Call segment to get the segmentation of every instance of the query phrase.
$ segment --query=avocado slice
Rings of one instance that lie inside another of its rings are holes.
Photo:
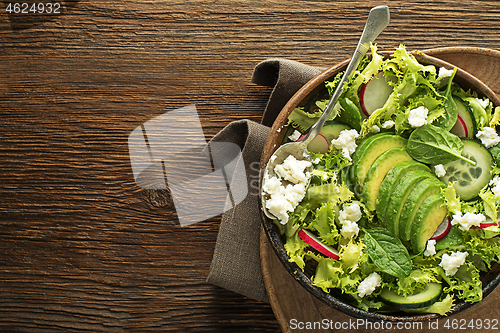
[[[431,238],[440,224],[448,213],[443,195],[440,193],[429,195],[425,200],[424,200],[418,209],[411,227],[411,235],[410,240],[414,253],[420,253],[425,250],[427,241]]]
[[[363,185],[368,171],[376,158],[389,149],[396,147],[405,148],[408,140],[397,135],[385,133],[378,133],[362,141],[352,156],[353,162],[353,166],[351,169],[351,180],[353,181],[358,197],[363,191],[358,191],[356,184],[357,185]]]
[[[434,175],[430,174],[429,178],[423,180],[418,184],[415,187],[407,197],[402,208],[399,220],[399,236],[401,240],[410,241],[411,236],[412,224],[420,206],[426,198],[432,195],[441,193],[441,189],[445,187],[445,184],[437,179]]]
[[[375,211],[377,197],[379,193],[380,186],[390,169],[396,164],[403,161],[411,161],[412,157],[407,153],[406,148],[395,147],[387,150],[378,156],[370,167],[367,173],[364,181],[362,198],[367,209],[371,211]]]
[[[430,172],[430,170],[425,164],[412,160],[408,161],[405,161],[398,163],[391,168],[382,182],[380,186],[379,193],[377,197],[376,206],[376,212],[379,219],[383,220],[385,216],[387,205],[391,197],[391,193],[396,185],[405,174],[413,170],[424,170]]]
[[[382,218],[385,225],[394,235],[399,236],[400,234],[400,218],[403,207],[408,197],[412,192],[416,186],[424,180],[432,177],[433,176],[428,170],[412,170],[405,174],[394,187],[390,195],[390,200],[388,201],[386,211]]]

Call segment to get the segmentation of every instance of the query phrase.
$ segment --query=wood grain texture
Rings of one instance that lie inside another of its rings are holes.
[[[277,332],[280,328],[269,306],[205,283],[216,239],[220,216],[189,227],[180,228],[168,192],[141,189],[135,185],[128,155],[127,138],[132,130],[146,121],[167,111],[193,103],[197,106],[207,140],[231,121],[246,118],[259,121],[271,89],[250,83],[253,66],[269,57],[284,57],[317,66],[328,66],[349,57],[360,34],[369,9],[380,3],[375,1],[147,1],[133,0],[125,1],[63,1],[63,13],[57,16],[10,14],[5,13],[7,1],[0,2],[0,238],[0,332],[138,331],[207,332]],[[391,25],[377,38],[381,48],[389,50],[404,42],[410,50],[450,46],[470,46],[500,49],[500,4],[496,1],[445,1],[385,1],[391,7]]]

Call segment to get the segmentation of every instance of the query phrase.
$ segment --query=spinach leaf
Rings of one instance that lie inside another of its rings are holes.
[[[348,98],[342,98],[339,102],[341,109],[340,114],[336,118],[337,121],[343,122],[351,126],[359,132],[361,129],[361,114],[357,106]]]
[[[439,127],[432,125],[424,125],[414,130],[409,137],[407,145],[407,151],[413,159],[426,164],[445,164],[453,161],[459,158],[474,165],[477,164],[474,162],[461,155],[464,145],[459,137]]]
[[[433,123],[433,125],[443,128],[448,131],[452,129],[456,122],[458,117],[458,112],[457,107],[453,99],[451,92],[451,90],[453,79],[456,73],[456,68],[454,68],[453,73],[449,78],[449,79],[446,91],[444,93],[445,100],[444,101],[444,113],[443,117],[437,118]]]
[[[385,273],[401,278],[409,276],[412,269],[412,263],[408,251],[399,238],[395,236],[385,228],[377,227],[369,230],[363,229],[365,233],[364,241],[368,255],[375,265]]]

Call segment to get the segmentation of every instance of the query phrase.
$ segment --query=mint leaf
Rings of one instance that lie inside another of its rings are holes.
[[[366,251],[370,258],[377,267],[384,272],[399,278],[409,277],[412,269],[412,263],[408,252],[406,248],[402,243],[399,238],[395,236],[385,228],[376,227],[369,230],[364,229],[365,234],[364,238],[364,242],[366,246]]]

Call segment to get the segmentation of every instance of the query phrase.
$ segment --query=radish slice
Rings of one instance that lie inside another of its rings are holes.
[[[429,239],[438,241],[442,239],[448,234],[451,229],[451,222],[449,217],[445,217],[442,222],[438,227],[436,231],[432,237]]]
[[[384,78],[383,72],[380,72],[376,75],[366,83],[362,85],[360,89],[359,96],[361,108],[364,114],[368,117],[376,110],[383,107],[385,103],[393,91],[393,87],[389,85],[387,81],[391,81],[398,80],[394,77]]]
[[[338,251],[332,247],[328,245],[321,243],[318,238],[309,231],[304,229],[301,229],[298,234],[301,239],[316,250],[323,254],[323,255],[327,256],[336,260],[340,259]]]
[[[328,152],[329,147],[329,143],[327,139],[321,134],[318,134],[308,145],[308,150],[315,153],[320,153],[324,154]],[[306,136],[307,135],[303,135],[297,139],[297,142],[302,141]]]
[[[457,121],[454,126],[450,131],[452,133],[460,137],[468,137],[468,130],[464,120],[459,115],[457,119]]]
[[[480,225],[478,226],[471,226],[471,228],[478,229],[482,229],[487,228],[493,226],[497,226],[499,225],[499,221],[495,222],[491,221],[493,220],[488,219],[487,222],[480,223]]]

